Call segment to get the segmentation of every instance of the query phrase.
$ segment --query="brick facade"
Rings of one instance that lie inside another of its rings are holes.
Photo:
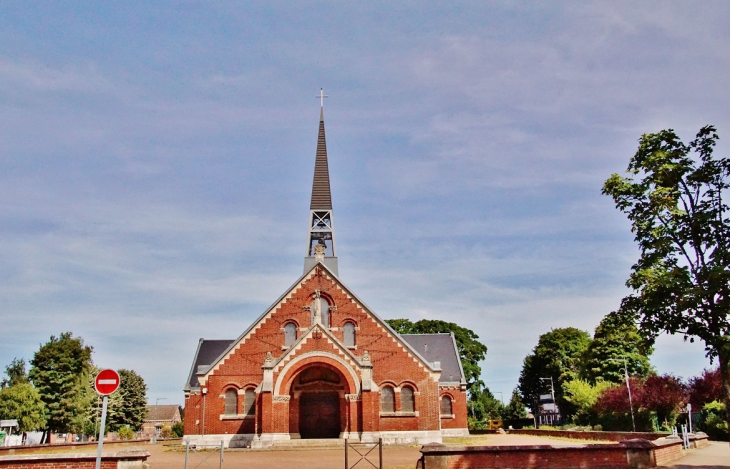
[[[440,371],[414,351],[404,340],[368,309],[323,264],[317,264],[208,367],[194,371],[198,385],[186,389],[185,439],[199,444],[224,440],[230,446],[270,444],[278,440],[303,437],[320,437],[318,428],[331,428],[329,437],[345,437],[369,440],[382,437],[387,441],[428,443],[441,440],[441,428],[467,431],[466,392],[463,386],[439,386]],[[312,306],[316,298],[324,299],[329,310],[329,325],[316,318]],[[446,393],[452,398],[453,415],[443,419],[440,413],[440,399]],[[388,386],[394,397],[393,408],[386,412],[381,408],[382,390]],[[352,322],[355,332],[355,346],[345,346],[343,326]],[[296,342],[285,347],[285,326],[290,323],[296,326]],[[255,397],[254,412],[247,412],[244,406],[247,393]],[[312,412],[312,405],[323,405],[321,412]]]

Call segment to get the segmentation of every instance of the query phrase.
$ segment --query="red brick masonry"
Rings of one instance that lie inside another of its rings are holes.
[[[508,468],[555,469],[580,469],[588,467],[595,469],[635,469],[653,467],[681,457],[682,445],[681,440],[651,441],[635,439],[613,444],[598,444],[567,446],[536,445],[532,446],[501,446],[449,447],[438,444],[425,445],[421,449],[422,456],[417,467],[423,469]]]
[[[83,449],[87,447],[96,447],[99,442],[77,442],[73,443],[47,444],[20,446],[0,447],[0,456],[9,455],[30,454],[43,453],[48,454],[52,450],[70,450],[77,448]],[[104,449],[109,449],[112,447],[138,446],[148,444],[150,440],[144,439],[139,440],[130,440],[104,441]],[[122,449],[120,451],[126,451]]]
[[[24,455],[0,456],[0,468],[7,469],[95,469],[96,454],[39,454],[37,455]],[[148,451],[138,450],[130,450],[114,453],[102,454],[101,469],[143,469],[145,462],[150,455]]]

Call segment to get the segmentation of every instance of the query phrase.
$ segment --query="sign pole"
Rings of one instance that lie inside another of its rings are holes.
[[[95,389],[97,393],[103,396],[103,400],[98,442],[96,464],[96,469],[100,469],[104,435],[105,435],[105,428],[108,404],[108,395],[116,391],[120,385],[120,378],[116,370],[106,369],[100,372],[96,377],[94,383]]]
[[[102,453],[103,441],[105,433],[105,427],[107,411],[108,403],[108,395],[103,395],[103,401],[101,419],[99,433],[97,452],[96,463],[96,469],[100,469],[101,465],[101,457]]]

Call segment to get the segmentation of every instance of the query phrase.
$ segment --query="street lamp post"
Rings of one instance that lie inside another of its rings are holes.
[[[632,428],[634,432],[636,432],[633,408],[631,391],[629,381],[629,377],[627,367],[626,357],[624,355],[623,359],[625,376],[626,385],[627,387],[630,406],[630,410],[632,422]],[[618,359],[608,359],[608,361],[615,361],[622,362]]]

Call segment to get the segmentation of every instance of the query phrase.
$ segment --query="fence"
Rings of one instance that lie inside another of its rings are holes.
[[[217,453],[219,453],[218,469],[223,469],[224,447],[224,442],[221,441],[220,447],[213,447],[212,451],[208,451],[207,454],[203,454],[196,449],[195,445],[192,445],[188,442],[186,442],[185,465],[185,469],[196,469],[200,467],[204,464],[211,469],[215,469],[215,466],[211,465],[208,461],[209,458]],[[193,455],[197,455],[200,460],[194,465],[190,465],[190,461],[191,449]]]
[[[379,438],[378,443],[359,443],[351,444],[348,439],[345,439],[345,469],[352,469],[362,462],[367,462],[370,466],[363,465],[363,467],[369,467],[371,466],[376,469],[383,469],[383,459],[382,455],[383,447],[382,438]],[[377,448],[378,450],[378,465],[369,459],[372,457],[370,454]],[[349,456],[350,450],[351,450],[358,455],[354,457],[360,457],[351,466]]]

